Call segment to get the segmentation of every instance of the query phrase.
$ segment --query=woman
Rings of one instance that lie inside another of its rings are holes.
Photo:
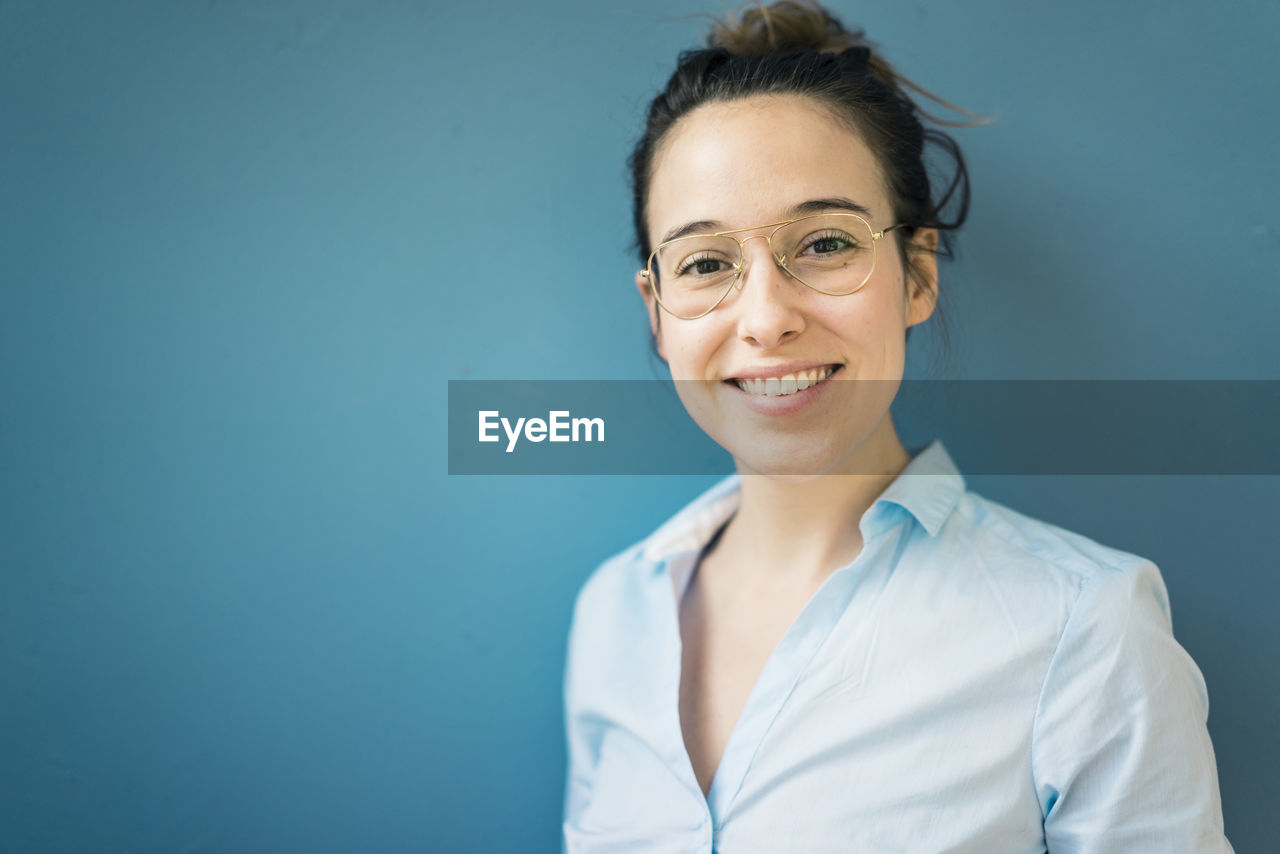
[[[684,53],[633,154],[636,228],[644,267],[636,276],[658,348],[693,419],[732,454],[738,471],[635,546],[600,566],[581,592],[575,610],[566,675],[569,774],[564,832],[568,851],[1227,852],[1202,675],[1171,635],[1166,590],[1154,564],[1010,511],[968,491],[940,443],[911,458],[896,434],[888,409],[903,375],[906,331],[932,316],[937,298],[939,243],[964,220],[968,183],[959,151],[947,135],[924,128],[906,82],[824,9],[783,2],[716,28],[705,50]],[[954,158],[956,180],[934,194],[923,164],[926,143]]]

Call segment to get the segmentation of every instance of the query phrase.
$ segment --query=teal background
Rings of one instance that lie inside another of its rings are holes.
[[[719,3],[363,3],[316,0],[90,3],[2,0],[0,25],[0,852],[556,851],[564,767],[559,679],[572,596],[595,564],[644,535],[711,481],[708,477],[447,477],[445,450],[447,379],[652,378],[657,371],[634,287],[624,162],[646,104]],[[912,375],[987,378],[1276,379],[1280,356],[1280,222],[1275,215],[1279,7],[1274,3],[973,3],[833,3],[917,83],[999,122],[957,133],[971,164],[975,202],[958,260],[942,273],[953,346],[944,355],[929,335],[913,337]],[[1228,834],[1239,852],[1275,850],[1280,703],[1276,477],[973,477],[987,496],[1159,562],[1171,592],[1175,630],[1207,677]]]

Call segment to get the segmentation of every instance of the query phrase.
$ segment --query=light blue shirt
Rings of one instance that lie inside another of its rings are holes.
[[[915,458],[858,522],[865,546],[852,563],[834,572],[808,602],[768,660],[739,718],[704,799],[684,746],[678,711],[681,653],[677,605],[703,547],[738,507],[740,479],[733,475],[707,492],[642,542],[607,561],[590,578],[576,600],[564,686],[569,757],[563,844],[568,852],[760,852],[876,852],[1010,854],[1231,852],[1224,834],[1215,759],[1206,727],[1208,698],[1200,671],[1172,635],[1166,587],[1153,563],[1030,518],[969,492],[942,445],[936,442]]]

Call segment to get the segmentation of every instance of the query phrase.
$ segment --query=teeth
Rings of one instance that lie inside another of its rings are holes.
[[[739,379],[735,381],[739,388],[751,394],[767,396],[781,396],[788,395],[818,384],[830,376],[834,369],[829,367],[789,374],[781,377],[772,377],[764,379]]]

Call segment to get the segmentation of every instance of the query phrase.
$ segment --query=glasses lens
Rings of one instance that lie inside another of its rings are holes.
[[[717,304],[734,282],[740,261],[740,246],[733,238],[701,235],[675,239],[659,246],[651,260],[651,274],[659,301],[669,312],[684,317],[692,317],[705,313]]]
[[[786,269],[799,280],[815,290],[834,295],[848,294],[860,289],[870,277],[875,263],[874,243],[870,226],[859,217],[849,214],[830,214],[804,218],[780,229],[773,238],[774,251],[783,254]]]

